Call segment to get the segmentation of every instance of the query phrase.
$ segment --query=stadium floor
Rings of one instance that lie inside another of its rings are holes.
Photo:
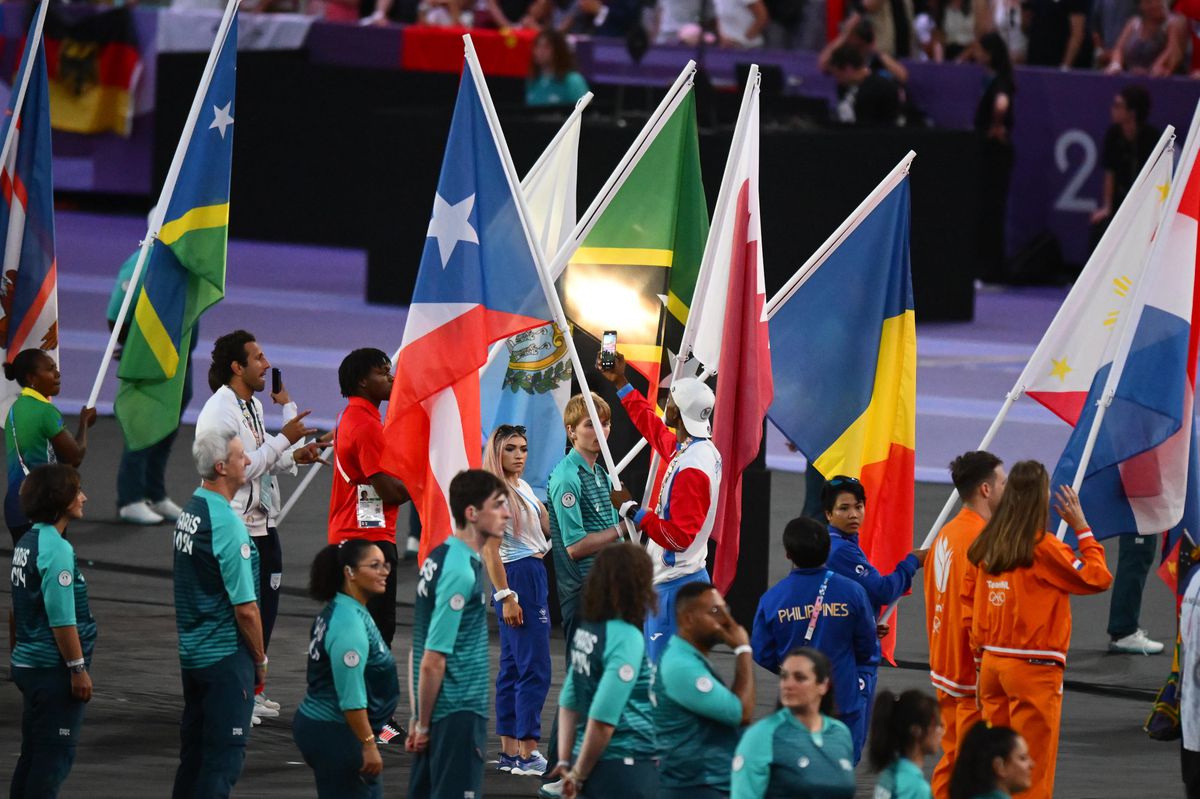
[[[173,615],[169,527],[135,528],[116,523],[115,475],[122,442],[114,420],[102,418],[94,429],[82,475],[88,496],[87,517],[69,530],[87,581],[100,632],[93,669],[95,695],[88,709],[77,761],[61,795],[90,797],[169,796],[177,755],[177,725],[182,706]],[[1065,703],[1056,796],[1068,799],[1183,796],[1178,776],[1178,745],[1152,742],[1140,731],[1152,695],[1169,671],[1170,657],[1111,656],[1105,653],[1108,594],[1073,600],[1075,630]],[[304,596],[308,562],[323,542],[329,487],[328,471],[319,476],[282,528],[285,568],[282,607],[272,643],[268,695],[283,704],[283,715],[253,730],[237,797],[314,797],[311,775],[291,740],[290,718],[304,692],[304,662],[309,625],[318,605]],[[901,604],[899,667],[881,669],[880,688],[929,688],[920,595]],[[20,745],[20,695],[13,683],[0,679],[0,781],[9,779]],[[1160,641],[1174,637],[1174,623],[1169,592],[1151,575],[1145,594],[1142,623]],[[772,524],[774,534],[798,511],[804,493],[801,476],[776,470]],[[536,794],[537,779],[488,772],[484,793],[490,797],[529,797]],[[411,600],[415,586],[414,570],[402,567],[396,657],[403,662],[411,627]],[[398,745],[384,750],[386,795],[405,796],[410,758]],[[173,454],[168,480],[173,498],[182,502],[196,483],[184,445]],[[917,530],[927,529],[946,495],[944,485],[917,485]],[[775,679],[760,669],[757,718],[773,710],[775,700]],[[772,550],[772,573],[776,578],[787,570],[779,547]],[[872,777],[860,769],[860,796],[871,797]],[[732,671],[732,658],[724,653],[714,660],[727,677]],[[554,698],[563,676],[561,657],[554,657]],[[491,652],[494,668],[499,646],[493,623]],[[7,561],[11,553],[5,535],[0,560]],[[192,430],[185,427],[180,442],[191,442]],[[545,727],[548,731],[553,701],[547,703]],[[557,634],[551,650],[561,652],[561,636]],[[285,477],[285,496],[297,482]]]

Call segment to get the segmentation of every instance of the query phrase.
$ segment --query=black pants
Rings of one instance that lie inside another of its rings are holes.
[[[1007,276],[1006,241],[1007,209],[1010,183],[1014,165],[1014,153],[1011,145],[984,138],[982,146],[978,240],[979,256],[977,276],[988,282],[1002,282]]]
[[[653,799],[659,795],[657,764],[652,760],[641,760],[628,762],[623,759],[600,760],[596,763],[584,784],[581,796],[585,799],[610,799],[615,796],[625,799]]]
[[[1200,799],[1200,752],[1193,752],[1181,746],[1181,770],[1187,799]]]
[[[10,795],[14,799],[53,799],[71,771],[86,704],[72,697],[69,672],[64,665],[46,668],[12,667],[12,677],[22,694],[23,701],[21,750],[11,782]]]
[[[248,650],[240,647],[235,653],[207,667],[182,670],[184,709],[180,725],[180,763],[175,777],[173,799],[211,799],[229,797],[244,765],[246,741],[250,731],[254,700],[254,665]]]
[[[380,548],[386,561],[390,564],[391,569],[388,575],[385,591],[380,595],[369,598],[365,607],[374,621],[385,643],[391,647],[396,627],[396,609],[398,566],[398,551],[395,543],[386,541],[373,541]]]
[[[259,570],[259,603],[262,626],[264,653],[267,650],[278,613],[279,603],[279,591],[282,580],[282,554],[279,536],[276,527],[268,527],[266,536],[255,536],[251,538],[258,550],[260,559]]]
[[[581,592],[565,597],[560,591],[559,595],[565,643],[564,657],[567,670],[571,669],[571,645],[574,634],[580,621],[579,608],[581,601]],[[553,764],[563,758],[558,751],[558,713],[556,708],[553,716],[551,732],[547,746],[546,756],[548,763]],[[571,752],[565,753],[565,759],[570,759]],[[557,700],[553,703],[557,706]]]

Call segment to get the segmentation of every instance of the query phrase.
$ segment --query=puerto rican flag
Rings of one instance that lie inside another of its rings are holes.
[[[1200,329],[1194,322],[1197,258],[1197,230],[1200,223],[1200,171],[1197,164],[1198,109],[1163,214],[1140,279],[1130,287],[1133,300],[1124,312],[1127,316],[1111,358],[1096,372],[1071,437],[1052,477],[1052,485],[1072,483],[1097,411],[1097,404],[1111,391],[1111,402],[1101,423],[1080,493],[1084,509],[1098,538],[1133,532],[1152,534],[1173,528],[1182,518],[1187,498],[1198,333]],[[1095,318],[1082,320],[1077,335],[1090,335],[1095,324],[1104,324]]]
[[[0,135],[2,143],[15,123],[12,145],[0,170],[0,229],[4,236],[4,253],[0,276],[0,337],[4,344],[4,360],[11,361],[24,349],[41,348],[58,361],[58,318],[49,101],[45,49],[41,35],[35,35],[39,14],[35,14]],[[0,381],[0,427],[6,422],[8,410],[20,390],[15,382]],[[15,108],[20,84],[29,70],[27,90],[20,109]]]
[[[514,194],[517,190],[505,172],[499,134],[491,128],[481,100],[487,86],[477,85],[469,69],[464,69],[412,301],[408,313],[385,425],[386,448],[381,465],[401,479],[414,499],[422,524],[419,563],[452,533],[453,525],[448,499],[449,482],[460,471],[481,465],[481,420],[479,370],[487,361],[489,344],[547,323],[553,316],[538,276],[538,257]]]

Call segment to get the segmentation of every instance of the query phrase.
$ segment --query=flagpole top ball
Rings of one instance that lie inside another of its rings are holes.
[[[671,398],[678,409],[685,429],[693,436],[707,438],[711,437],[711,420],[715,399],[714,393],[705,383],[695,378],[681,378],[673,382],[670,391]]]

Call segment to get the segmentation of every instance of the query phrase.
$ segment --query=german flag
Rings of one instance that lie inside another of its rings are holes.
[[[142,69],[132,13],[128,7],[84,16],[77,10],[51,6],[48,10],[44,34],[50,90],[51,122],[52,129],[85,134],[114,132],[124,136],[130,136],[133,114],[133,94]]]

